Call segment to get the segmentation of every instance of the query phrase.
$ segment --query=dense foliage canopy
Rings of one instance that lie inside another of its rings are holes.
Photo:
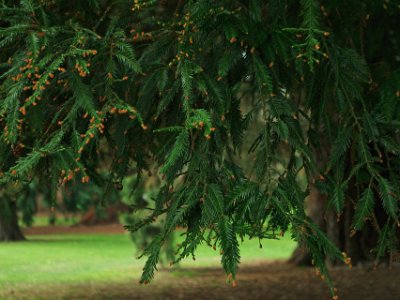
[[[240,257],[238,238],[275,238],[289,230],[295,239],[310,250],[314,262],[330,283],[324,262],[327,254],[349,263],[348,259],[306,215],[304,203],[312,184],[328,196],[330,205],[340,215],[347,202],[355,207],[355,215],[347,230],[361,230],[366,219],[374,223],[380,236],[375,253],[380,257],[393,250],[399,215],[399,176],[400,74],[399,3],[392,1],[320,1],[202,0],[196,1],[114,0],[64,1],[56,0],[0,0],[0,123],[1,133],[0,156],[0,181],[4,188],[17,181],[21,186],[39,178],[55,192],[60,185],[78,180],[84,183],[90,180],[109,189],[120,188],[124,176],[136,174],[139,181],[143,172],[156,172],[162,176],[161,187],[148,216],[129,228],[135,230],[160,218],[164,220],[163,228],[144,253],[148,258],[141,281],[147,283],[153,277],[161,247],[177,226],[185,228],[185,241],[179,246],[176,262],[195,253],[197,245],[204,242],[221,248],[222,264],[230,280],[234,282]],[[374,206],[383,206],[386,216],[383,223],[374,218]]]

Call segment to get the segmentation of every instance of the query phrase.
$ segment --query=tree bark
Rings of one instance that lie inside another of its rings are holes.
[[[321,228],[324,228],[325,226],[324,216],[322,212],[325,210],[325,197],[319,193],[319,191],[314,186],[310,186],[310,194],[308,198],[306,203],[306,207],[308,214],[315,224]],[[288,262],[298,265],[311,265],[311,258],[308,252],[303,245],[299,245],[294,252]]]
[[[79,225],[91,226],[95,225],[114,224],[119,222],[119,214],[125,212],[129,212],[130,210],[129,206],[126,205],[121,202],[115,204],[111,204],[106,207],[101,209],[102,213],[99,213],[97,208],[94,206],[90,207],[86,213],[82,217],[79,223]]]
[[[364,262],[373,261],[375,257],[371,250],[376,246],[379,235],[378,230],[387,222],[387,217],[380,202],[376,201],[374,212],[374,217],[367,220],[363,229],[357,233],[352,233],[352,222],[354,214],[354,206],[359,197],[359,192],[356,188],[356,182],[351,180],[347,191],[344,209],[339,217],[333,209],[328,209],[328,197],[320,193],[316,187],[310,184],[310,194],[305,204],[308,215],[316,225],[317,225],[325,232],[328,237],[341,251],[346,253],[351,259],[353,264],[363,263]],[[299,265],[311,265],[311,258],[309,252],[304,249],[304,245],[299,245],[288,262]],[[324,165],[328,160],[330,148],[326,146],[321,148],[322,151],[315,151],[316,160],[320,170],[324,170]],[[339,261],[326,258],[327,265],[337,265]],[[347,160],[348,167],[352,165],[352,161],[349,154]],[[351,169],[347,168],[346,172],[349,173]],[[376,195],[377,199],[380,196]]]
[[[377,200],[374,211],[374,218],[369,219],[362,230],[352,234],[352,230],[351,225],[354,213],[354,205],[350,199],[354,199],[353,196],[356,196],[355,191],[349,188],[348,193],[349,197],[345,204],[344,210],[341,216],[337,216],[335,212],[326,208],[327,202],[326,196],[322,195],[314,188],[307,201],[307,206],[308,214],[313,221],[322,229],[341,251],[345,252],[351,259],[353,264],[355,264],[374,261],[375,256],[372,251],[376,244],[379,236],[376,227],[382,227],[386,221],[387,217],[381,204]],[[299,265],[311,265],[311,259],[308,251],[306,251],[300,244],[288,262]],[[327,264],[331,266],[340,263],[335,260],[331,260],[327,258]]]
[[[19,226],[18,221],[16,202],[3,198],[0,202],[0,242],[5,241],[19,241],[26,240]]]

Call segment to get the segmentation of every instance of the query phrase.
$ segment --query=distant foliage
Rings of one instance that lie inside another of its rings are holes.
[[[330,198],[330,205],[339,215],[349,200],[356,209],[351,230],[359,230],[371,216],[375,205],[383,205],[388,217],[377,246],[377,256],[383,256],[392,247],[399,216],[399,147],[400,105],[399,10],[397,1],[319,1],[203,0],[197,1],[101,0],[79,1],[41,0],[2,0],[0,11],[0,119],[1,137],[0,152],[1,184],[17,181],[28,184],[37,176],[49,183],[54,190],[69,181],[94,182],[109,187],[135,172],[140,180],[142,171],[159,172],[163,179],[159,193],[152,204],[149,216],[129,228],[135,230],[164,217],[162,230],[143,253],[148,257],[140,282],[147,283],[153,278],[162,245],[177,226],[185,229],[185,239],[178,249],[176,262],[187,256],[195,257],[196,247],[203,242],[220,249],[222,266],[234,284],[240,259],[239,240],[247,237],[260,239],[275,238],[289,230],[295,239],[310,248],[315,264],[331,284],[324,262],[327,255],[350,262],[306,216],[303,204],[313,183]],[[358,191],[359,198],[348,199],[349,186]]]

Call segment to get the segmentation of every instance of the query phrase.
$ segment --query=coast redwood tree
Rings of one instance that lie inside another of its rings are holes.
[[[172,1],[138,0],[132,1],[92,0],[88,1],[2,0],[0,11],[0,69],[1,183],[18,182],[24,185],[37,176],[47,181],[54,191],[66,182],[77,180],[85,183],[91,180],[109,188],[117,187],[125,176],[134,173],[157,172],[163,179],[158,195],[150,205],[149,216],[127,229],[136,230],[162,218],[164,227],[144,252],[147,258],[141,282],[146,284],[153,278],[162,245],[177,226],[185,228],[184,242],[179,246],[177,260],[195,255],[197,245],[204,243],[221,248],[221,263],[233,284],[240,259],[239,240],[249,237],[259,239],[276,238],[288,231],[308,254],[332,287],[324,260],[351,262],[343,251],[351,252],[358,260],[371,259],[370,253],[379,258],[396,249],[399,219],[399,102],[400,96],[399,9],[397,1],[298,1],[224,0]]]
[[[24,240],[24,237],[19,227],[17,213],[16,202],[9,198],[4,197],[4,194],[0,202],[0,241],[13,241]]]

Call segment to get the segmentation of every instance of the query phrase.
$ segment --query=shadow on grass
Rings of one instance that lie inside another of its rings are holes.
[[[226,283],[226,276],[221,268],[214,267],[200,268],[195,269],[184,267],[172,270],[162,269],[150,285],[139,285],[135,280],[116,282],[83,282],[78,284],[57,286],[51,285],[28,288],[24,290],[14,290],[14,295],[6,299],[105,299],[171,299],[208,300],[215,299],[219,300],[228,299],[292,300],[313,300],[330,299],[329,292],[325,283],[315,276],[313,268],[299,268],[288,264],[276,262],[266,262],[256,265],[245,265],[239,270],[237,278],[238,286],[234,287]],[[341,299],[361,299],[365,300],[380,299],[399,299],[400,291],[400,269],[383,269],[371,272],[356,268],[350,269],[342,268],[332,270],[332,276]],[[11,296],[10,290],[4,295]],[[0,290],[0,299],[2,295]]]

